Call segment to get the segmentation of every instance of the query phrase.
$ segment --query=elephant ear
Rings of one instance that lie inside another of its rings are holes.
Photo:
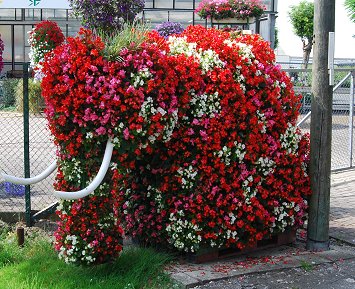
[[[101,81],[100,77],[104,78],[107,61],[104,60],[101,54],[104,44],[100,39],[87,30],[82,30],[76,38],[69,37],[66,43],[60,46],[56,47],[50,55],[46,56],[43,66],[43,70],[44,76],[41,84],[42,94],[46,103],[46,108],[45,110],[50,130],[54,137],[54,142],[59,146],[59,150],[62,155],[76,156],[80,151],[82,144],[80,140],[86,137],[88,133],[92,133],[92,127],[99,129],[99,123],[111,123],[111,119],[99,119],[100,115],[96,115],[96,107],[100,106],[105,94],[93,85]],[[106,135],[108,128],[106,126],[105,131],[101,128],[99,135]],[[71,141],[76,138],[76,142]]]

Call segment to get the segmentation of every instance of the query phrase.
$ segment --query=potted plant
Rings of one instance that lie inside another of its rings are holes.
[[[81,19],[83,26],[98,31],[112,32],[122,30],[125,23],[132,23],[140,12],[142,12],[145,4],[145,0],[115,0],[117,1],[105,0],[96,1],[88,0],[69,0],[69,2],[74,14]]]
[[[195,11],[201,18],[206,19],[211,19],[215,23],[236,23],[240,24],[247,23],[251,23],[255,22],[255,19],[259,17],[264,13],[265,7],[260,0],[202,0]]]
[[[174,22],[166,21],[168,22],[164,22],[156,26],[155,29],[159,34],[161,36],[165,38],[166,39],[171,35],[177,34],[181,34],[184,30],[183,26],[178,22]]]

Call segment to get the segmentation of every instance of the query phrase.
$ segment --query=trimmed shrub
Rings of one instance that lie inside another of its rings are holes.
[[[0,80],[1,93],[0,96],[0,109],[8,108],[13,107],[16,105],[16,100],[18,84],[20,80],[18,79],[7,78]]]
[[[29,101],[29,109],[30,113],[42,113],[45,107],[45,103],[44,99],[42,95],[41,83],[33,79],[29,79],[28,87],[29,91],[28,93]],[[23,81],[21,78],[18,82],[15,92],[16,92],[16,108],[18,112],[23,112]]]

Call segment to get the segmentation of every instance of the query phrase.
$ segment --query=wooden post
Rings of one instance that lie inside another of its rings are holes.
[[[331,158],[331,142],[332,120],[332,94],[333,86],[329,85],[328,62],[328,44],[329,32],[333,32],[335,27],[335,0],[315,0],[314,5],[314,46],[312,72],[312,90],[313,94],[312,107],[311,132],[311,161],[310,166],[311,186],[313,194],[310,200],[310,206],[308,226],[308,230],[307,249],[314,251],[329,249],[329,224],[330,202],[330,180]]]
[[[23,246],[24,244],[25,239],[24,234],[24,228],[22,227],[18,227],[16,231],[17,232],[17,236],[18,246]]]

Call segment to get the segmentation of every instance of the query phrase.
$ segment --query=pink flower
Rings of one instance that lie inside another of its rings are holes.
[[[199,131],[201,132],[199,132],[203,140],[207,140],[208,136],[209,135],[205,132],[207,131],[201,130]]]
[[[125,128],[123,132],[124,138],[126,140],[128,140],[130,135],[129,132],[128,128]]]
[[[188,135],[193,135],[194,134],[194,130],[191,128],[189,128],[188,131]]]
[[[99,128],[95,130],[98,135],[105,135],[106,133],[106,128],[105,128],[101,126],[100,128],[99,126]]]

